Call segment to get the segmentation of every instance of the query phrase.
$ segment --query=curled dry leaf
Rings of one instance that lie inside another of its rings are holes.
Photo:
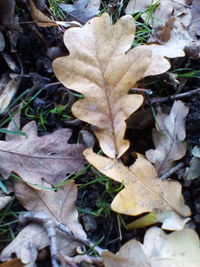
[[[108,14],[103,14],[102,16],[91,20],[82,28],[72,28],[66,31],[64,37],[65,44],[70,52],[69,56],[58,58],[53,63],[53,69],[58,79],[67,87],[83,94],[85,98],[75,103],[72,107],[72,112],[76,117],[93,125],[96,127],[94,131],[97,138],[104,153],[111,158],[119,157],[129,148],[129,142],[123,139],[126,127],[125,120],[142,105],[143,99],[142,95],[128,95],[128,90],[135,85],[137,81],[148,75],[154,75],[162,73],[161,66],[167,59],[162,59],[156,62],[151,59],[151,52],[144,46],[139,46],[126,53],[130,47],[132,43],[135,31],[135,25],[131,16],[125,16],[119,19],[114,26],[111,24]]]
[[[25,125],[21,131],[27,136],[7,134],[8,141],[0,141],[0,171],[5,180],[13,172],[17,173],[24,181],[33,185],[43,185],[47,183],[54,184],[58,183],[66,179],[66,175],[72,173],[79,171],[84,167],[85,160],[82,154],[85,146],[80,144],[69,144],[68,141],[71,136],[72,132],[70,129],[61,129],[54,132],[54,133],[39,137],[37,134],[37,128],[36,123],[33,121]],[[13,125],[8,128],[14,130]]]
[[[146,156],[148,160],[154,163],[155,167],[159,174],[161,174],[166,171],[172,167],[175,161],[181,159],[185,155],[186,151],[186,146],[182,143],[184,140],[186,135],[185,130],[185,119],[188,113],[189,109],[182,101],[175,101],[172,107],[171,111],[169,115],[161,112],[157,114],[156,119],[156,126],[158,127],[153,129],[153,141],[156,149],[151,149],[146,152]]]
[[[86,235],[78,221],[78,213],[75,207],[75,203],[77,196],[77,188],[74,182],[71,181],[64,185],[60,187],[56,192],[52,190],[48,190],[42,191],[36,190],[23,183],[16,181],[15,184],[15,190],[16,196],[20,203],[29,211],[36,212],[40,212],[45,214],[61,223],[65,224],[73,232],[85,238],[86,238]],[[17,236],[2,252],[0,256],[0,260],[4,261],[10,259],[13,253],[16,253],[17,257],[21,259],[25,263],[34,262],[37,256],[37,253],[32,253],[32,252],[43,248],[49,245],[49,240],[45,229],[35,223],[31,223],[31,224],[25,227]],[[58,230],[57,243],[59,251],[63,251],[66,255],[70,255],[73,251],[80,243],[76,241],[71,237],[63,233]]]
[[[91,149],[87,149],[83,152],[87,160],[102,173],[114,180],[124,184],[125,188],[119,192],[113,201],[111,207],[114,211],[128,215],[135,216],[147,212],[159,212],[172,210],[181,216],[186,217],[190,215],[190,208],[184,204],[184,200],[181,191],[181,185],[175,181],[163,181],[157,177],[159,176],[151,163],[141,156],[139,156],[135,163],[129,167],[124,166],[122,163],[115,159],[111,159],[95,154]]]
[[[79,23],[75,21],[71,22],[59,21],[55,21],[51,19],[43,13],[37,8],[32,0],[29,0],[30,7],[31,11],[31,15],[33,19],[37,24],[40,27],[54,27],[60,25],[64,26],[64,27],[81,26],[80,23]]]
[[[200,267],[200,260],[199,256],[200,252],[200,245],[199,238],[197,234],[194,230],[190,229],[186,229],[168,234],[166,234],[160,229],[156,227],[151,227],[146,233],[144,239],[144,245],[135,240],[131,240],[124,245],[122,247],[118,253],[116,254],[106,251],[102,254],[104,261],[106,267],[161,267],[179,267],[177,266],[186,267],[190,266],[193,267]]]

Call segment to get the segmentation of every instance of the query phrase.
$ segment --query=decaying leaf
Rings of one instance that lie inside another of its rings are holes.
[[[146,152],[146,156],[148,160],[152,162],[155,166],[155,167],[159,174],[161,174],[165,171],[171,168],[176,160],[181,159],[185,155],[186,151],[186,146],[182,142],[184,141],[186,133],[185,132],[185,119],[188,113],[189,109],[182,101],[175,101],[172,107],[171,111],[169,115],[161,112],[157,114],[156,119],[156,128],[153,129],[153,141],[156,149],[151,149]]]
[[[112,202],[111,207],[114,211],[128,215],[135,216],[147,212],[153,212],[168,211],[172,210],[181,216],[186,217],[190,215],[190,208],[184,204],[184,200],[181,191],[181,185],[175,181],[163,181],[157,177],[159,176],[151,163],[141,156],[139,156],[135,163],[129,167],[124,166],[122,163],[115,159],[111,159],[95,154],[91,149],[87,149],[83,152],[87,160],[102,173],[114,180],[124,184],[125,188],[119,192]]]
[[[73,5],[69,4],[59,4],[59,7],[70,15],[75,19],[82,23],[85,23],[90,19],[95,16],[99,13],[100,1],[101,0],[77,0]]]
[[[64,27],[81,26],[78,22],[74,21],[70,22],[59,21],[55,21],[51,19],[43,13],[37,8],[32,0],[29,0],[30,7],[31,11],[31,15],[32,17],[39,27],[54,27],[60,25],[64,26]]]
[[[143,244],[135,240],[131,240],[124,245],[116,255],[112,253],[107,251],[103,252],[103,256],[104,262],[106,267],[161,267],[179,267],[177,266],[186,267],[200,267],[200,260],[199,256],[200,252],[200,245],[199,238],[195,231],[191,229],[185,229],[181,231],[174,232],[170,234],[166,234],[160,229],[156,227],[151,227],[146,233]]]
[[[44,191],[36,190],[23,183],[17,181],[15,184],[15,189],[16,197],[25,208],[30,211],[34,211],[41,212],[47,215],[51,218],[55,219],[59,222],[64,224],[68,226],[71,231],[85,238],[86,236],[81,226],[78,222],[78,215],[77,211],[75,207],[75,203],[77,196],[77,189],[75,183],[71,181],[64,185],[60,187],[56,192],[52,190],[46,190]],[[12,254],[15,253],[22,261],[24,263],[34,262],[37,256],[36,251],[49,245],[49,240],[46,231],[40,226],[36,224],[32,223],[25,227],[17,236],[2,252],[0,256],[0,260],[4,261],[10,259]],[[63,233],[58,230],[57,240],[57,244],[60,251],[64,251],[65,255],[70,255],[73,251],[80,243],[76,241],[71,237]]]
[[[12,135],[8,134],[8,141],[0,141],[0,171],[5,180],[13,172],[17,173],[24,181],[33,185],[43,185],[47,182],[51,184],[56,184],[66,179],[66,175],[81,170],[84,166],[85,161],[82,152],[85,148],[84,145],[78,144],[69,144],[68,141],[71,136],[72,132],[70,129],[60,129],[51,134],[40,137],[37,134],[37,127],[35,122],[31,121],[20,130],[27,136],[17,135]]]
[[[101,148],[106,155],[112,158],[121,156],[129,147],[129,142],[124,139],[124,135],[126,126],[125,121],[130,115],[141,106],[144,98],[140,95],[128,95],[128,90],[135,85],[137,81],[149,75],[156,75],[165,71],[170,66],[167,60],[163,58],[158,59],[158,61],[151,60],[151,53],[146,46],[139,46],[126,53],[130,47],[132,43],[135,31],[135,25],[131,16],[125,16],[119,19],[114,26],[111,24],[108,14],[104,14],[100,17],[94,18],[81,28],[72,28],[66,31],[64,37],[65,44],[70,52],[69,56],[58,58],[53,63],[53,69],[58,79],[67,87],[83,94],[85,98],[75,103],[72,108],[73,114],[80,119],[89,123],[95,126],[95,133],[100,143]],[[167,68],[163,67],[167,61]]]

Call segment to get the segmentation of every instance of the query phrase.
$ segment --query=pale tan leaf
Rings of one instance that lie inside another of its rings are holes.
[[[185,119],[188,113],[189,109],[182,101],[175,101],[172,107],[170,114],[168,115],[164,113],[158,113],[156,117],[157,128],[153,130],[153,138],[155,149],[151,149],[146,152],[146,156],[155,166],[159,174],[161,174],[172,167],[175,161],[181,158],[185,155],[186,151],[186,147],[182,142],[184,141],[186,133],[185,132]]]
[[[140,46],[128,51],[133,41],[135,30],[135,25],[131,16],[125,16],[119,19],[114,26],[111,24],[108,14],[103,14],[102,16],[91,20],[82,28],[72,28],[66,31],[64,37],[65,44],[70,52],[69,56],[58,58],[53,63],[53,70],[60,81],[67,87],[83,94],[85,98],[75,103],[72,108],[73,114],[80,119],[90,123],[95,126],[95,133],[105,154],[112,158],[119,157],[129,148],[129,142],[124,139],[124,135],[126,126],[125,121],[129,116],[141,106],[143,99],[142,95],[128,95],[128,90],[144,77],[150,75],[157,75],[167,70],[170,66],[169,62],[161,56],[157,62],[151,61],[151,52],[144,46]]]
[[[15,190],[16,196],[22,205],[28,210],[33,212],[37,211],[45,214],[61,223],[65,224],[72,232],[85,238],[86,235],[78,221],[78,213],[75,207],[75,203],[77,196],[77,189],[75,183],[71,181],[64,185],[60,187],[56,192],[52,190],[40,191],[32,188],[23,183],[17,181],[15,184]],[[6,260],[10,258],[12,253],[16,253],[17,257],[21,259],[25,263],[32,262],[37,255],[32,255],[30,249],[30,243],[32,248],[40,249],[49,245],[49,240],[45,229],[37,225],[32,223],[23,229],[18,235],[1,253],[0,260]],[[71,237],[58,231],[57,242],[59,250],[64,252],[66,255],[70,255],[73,251],[80,243],[76,241]]]
[[[4,208],[12,199],[12,197],[8,196],[0,196],[0,210]]]
[[[113,253],[109,251],[105,251],[102,253],[103,261],[105,265],[105,267],[151,267],[147,257],[144,252],[142,248],[142,246],[138,241],[134,240],[131,240],[121,247],[120,251],[116,254]]]
[[[181,231],[174,232],[170,234],[166,234],[160,229],[156,227],[152,227],[147,231],[145,236],[143,245],[139,242],[135,240],[131,240],[123,246],[117,254],[115,254],[106,251],[102,254],[104,261],[106,267],[161,267],[200,267],[200,260],[199,256],[200,252],[200,244],[199,239],[197,234],[194,230],[190,229],[185,229]]]
[[[33,185],[43,185],[47,183],[54,184],[58,183],[66,179],[67,175],[81,170],[84,166],[85,161],[82,152],[86,146],[79,144],[69,144],[68,141],[71,136],[72,132],[70,129],[60,129],[51,134],[46,135],[41,137],[37,136],[37,128],[36,123],[33,121],[25,125],[21,130],[27,136],[21,136],[9,135],[8,141],[0,141],[0,171],[5,180],[13,172],[17,173],[23,180]]]
[[[181,191],[181,185],[175,181],[163,181],[159,179],[156,171],[152,164],[143,157],[139,157],[134,164],[129,167],[124,166],[122,163],[115,159],[111,159],[95,154],[91,149],[87,149],[83,152],[87,160],[102,173],[114,180],[124,184],[125,188],[119,192],[112,202],[111,207],[114,211],[125,214],[135,216],[147,212],[157,212],[171,210],[184,217],[190,216],[190,208],[184,204],[184,200]]]

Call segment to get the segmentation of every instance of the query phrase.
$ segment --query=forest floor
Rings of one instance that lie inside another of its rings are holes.
[[[100,148],[94,136],[89,134],[93,131],[90,125],[74,117],[71,111],[72,105],[80,98],[79,94],[64,87],[54,74],[52,67],[52,63],[55,58],[70,54],[63,42],[63,34],[65,30],[64,26],[52,27],[42,27],[33,21],[28,1],[16,0],[15,15],[19,21],[15,29],[3,24],[0,29],[4,37],[5,47],[0,53],[0,72],[1,80],[6,77],[8,83],[12,78],[16,81],[14,86],[16,89],[7,105],[0,114],[0,139],[5,141],[5,134],[11,134],[6,130],[8,125],[17,111],[21,110],[21,127],[33,120],[37,122],[38,136],[44,136],[60,129],[67,128],[71,129],[73,133],[69,144],[73,144],[85,141],[80,132],[86,130],[86,139],[91,138],[94,143],[94,151],[98,152]],[[131,146],[122,159],[126,166],[130,166],[134,161],[131,156],[135,152],[145,155],[146,151],[153,148],[152,130],[155,126],[155,114],[161,109],[169,113],[175,100],[181,99],[190,109],[185,123],[186,135],[184,143],[187,148],[186,154],[176,163],[182,163],[181,168],[169,177],[178,181],[182,184],[182,191],[185,202],[191,210],[192,214],[188,227],[196,230],[200,236],[200,178],[191,179],[182,178],[181,173],[191,166],[192,152],[193,147],[200,145],[200,91],[190,93],[200,87],[200,60],[186,56],[184,57],[170,59],[171,67],[166,73],[146,78],[140,82],[142,88],[150,89],[141,93],[145,99],[145,103],[135,116],[129,117],[125,138],[130,140]],[[120,249],[122,245],[134,237],[141,242],[149,226],[139,229],[127,230],[127,224],[142,216],[134,217],[120,214],[112,211],[110,205],[114,198],[123,186],[117,184],[90,165],[86,164],[82,171],[68,175],[70,180],[74,180],[77,185],[78,193],[76,204],[79,216],[79,220],[89,239],[100,247],[107,249],[115,253]],[[18,221],[19,212],[26,211],[15,196],[15,192],[12,185],[18,174],[14,172],[6,181],[2,175],[0,182],[1,196],[10,195],[12,198],[8,205],[0,211],[0,249],[2,250],[12,241],[22,228]],[[128,1],[110,1],[101,2],[101,13],[108,12],[114,22],[124,15]],[[51,14],[55,21],[68,20],[68,16],[56,6],[62,1],[38,1],[38,7],[47,15]],[[50,257],[45,256],[43,261],[37,261],[38,266],[51,266]],[[138,17],[137,31],[141,30],[142,18]],[[0,98],[5,96],[3,91],[6,86],[2,86]],[[144,43],[150,35],[145,33]],[[148,26],[149,32],[152,27]],[[46,6],[43,11],[41,7]]]

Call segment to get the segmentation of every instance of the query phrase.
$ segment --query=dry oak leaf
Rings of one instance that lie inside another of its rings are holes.
[[[74,182],[70,181],[66,184],[60,187],[56,192],[52,190],[36,190],[22,182],[16,181],[15,184],[15,193],[18,200],[28,211],[35,212],[40,212],[45,214],[61,223],[65,224],[72,232],[86,239],[86,235],[78,221],[78,213],[75,207],[75,203],[77,196],[77,188]],[[10,259],[13,253],[25,263],[34,262],[37,256],[37,250],[41,249],[49,245],[49,240],[45,229],[34,223],[32,223],[25,227],[17,236],[2,252],[0,256],[0,260],[4,261]],[[69,236],[63,233],[58,230],[57,239],[57,243],[59,251],[63,251],[66,255],[70,255],[80,243]]]
[[[191,214],[189,207],[184,204],[184,200],[181,191],[181,185],[175,181],[164,181],[158,178],[158,174],[153,166],[150,162],[140,155],[139,156],[134,164],[129,167],[124,166],[121,162],[115,159],[110,159],[96,154],[90,149],[85,149],[84,154],[89,163],[90,163],[102,173],[114,180],[124,184],[125,188],[118,193],[111,205],[112,210],[121,213],[134,216],[147,212],[157,212],[171,210],[175,212],[181,216],[186,217]]]
[[[156,124],[157,128],[154,128],[152,132],[153,134],[153,141],[156,149],[151,149],[146,151],[146,155],[147,159],[153,163],[155,167],[159,174],[161,174],[166,171],[170,169],[173,165],[175,161],[181,159],[185,155],[186,151],[186,146],[182,143],[184,140],[186,135],[185,128],[185,119],[190,109],[181,101],[175,101],[172,107],[171,111],[169,115],[161,112],[157,114],[156,119]]]
[[[108,14],[104,13],[101,17],[93,18],[81,28],[72,28],[67,30],[64,35],[64,41],[66,46],[70,52],[69,56],[58,58],[53,62],[53,69],[58,79],[67,87],[84,95],[86,97],[78,101],[72,106],[72,112],[78,118],[95,126],[94,132],[104,153],[111,158],[119,157],[129,148],[129,141],[124,139],[124,135],[126,127],[125,120],[142,105],[143,99],[141,95],[128,94],[129,89],[135,85],[137,81],[148,75],[156,75],[163,72],[160,67],[163,63],[167,61],[167,68],[163,69],[165,71],[169,68],[169,64],[167,60],[163,58],[157,61],[151,60],[151,52],[144,46],[140,46],[128,51],[132,43],[135,32],[135,24],[131,16],[125,16],[119,19],[114,26],[111,23]]]
[[[200,260],[199,256],[200,252],[200,245],[199,238],[197,234],[194,230],[190,229],[185,229],[168,234],[163,231],[157,227],[151,227],[146,233],[144,239],[144,245],[134,239],[130,241],[123,245],[119,252],[116,254],[106,251],[104,251],[102,255],[104,260],[105,267],[171,267],[200,267]]]
[[[37,134],[37,127],[35,122],[31,121],[20,130],[26,134],[25,136],[7,134],[8,141],[0,141],[0,172],[5,180],[13,172],[17,173],[24,181],[33,185],[46,185],[46,182],[54,185],[66,179],[66,175],[79,171],[84,167],[85,160],[82,154],[85,146],[80,144],[69,144],[68,141],[71,136],[72,132],[70,129],[61,129],[47,135],[39,137]]]

